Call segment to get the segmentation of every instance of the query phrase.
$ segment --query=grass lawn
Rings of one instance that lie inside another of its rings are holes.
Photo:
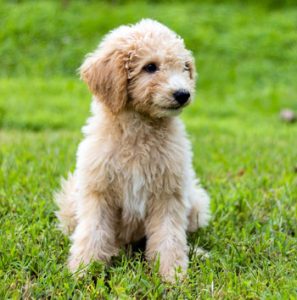
[[[0,1],[0,158],[1,162],[0,185],[0,299],[34,298],[159,299],[297,299],[297,243],[296,239],[297,215],[297,124],[287,124],[279,121],[279,111],[287,106],[297,112],[297,6],[277,6],[256,4],[240,5],[234,1],[224,4],[215,4],[208,0],[202,4],[191,3],[149,4],[135,2],[125,5],[92,2],[42,1],[14,3]],[[143,17],[151,17],[163,22],[183,36],[188,47],[194,52],[199,73],[198,89],[196,102],[181,114],[193,143],[195,169],[211,196],[213,216],[209,227],[189,236],[190,246],[198,245],[209,251],[210,257],[204,260],[192,258],[189,268],[188,277],[182,284],[172,285],[162,283],[155,270],[150,268],[142,258],[140,253],[122,254],[107,267],[95,263],[86,277],[77,280],[65,268],[70,241],[58,231],[52,194],[59,186],[59,178],[74,168],[76,148],[82,137],[80,129],[89,114],[90,95],[84,84],[79,81],[76,71],[86,53],[92,51],[104,33],[120,24],[134,22]]]

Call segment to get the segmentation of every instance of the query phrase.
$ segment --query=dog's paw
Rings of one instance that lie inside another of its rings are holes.
[[[186,277],[187,274],[186,269],[182,269],[181,267],[170,267],[172,268],[160,270],[159,272],[161,276],[163,281],[169,283],[174,283],[183,281]]]
[[[80,276],[84,275],[86,267],[87,264],[84,262],[82,258],[74,257],[75,256],[70,256],[68,260],[68,269],[69,269],[71,273],[79,274],[79,276]]]
[[[162,278],[165,282],[173,283],[181,281],[185,279],[187,272],[188,262],[188,258],[186,254],[185,254],[178,259],[177,258],[172,256],[168,253],[167,257],[166,257],[162,259],[161,257],[159,272]]]

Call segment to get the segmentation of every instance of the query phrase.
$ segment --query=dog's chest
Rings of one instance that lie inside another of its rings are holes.
[[[159,141],[158,144],[149,143],[149,141],[134,145],[125,145],[125,150],[118,153],[118,157],[117,174],[119,175],[121,190],[121,195],[122,201],[121,206],[124,219],[136,218],[142,220],[144,219],[148,208],[149,202],[155,199],[159,200],[165,190],[170,193],[171,190],[173,193],[180,184],[183,165],[181,148],[177,149],[171,149],[166,142]]]
[[[130,152],[129,157],[130,158],[126,157],[126,162],[122,164],[120,173],[122,180],[122,210],[124,218],[131,218],[144,219],[146,213],[148,202],[150,198],[153,193],[158,193],[158,185],[156,185],[157,177],[159,177],[157,170],[158,164],[152,159],[148,153],[134,152]]]
[[[123,195],[122,210],[123,218],[128,219],[134,218],[142,220],[145,217],[146,213],[149,196],[149,191],[148,187],[145,182],[144,178],[136,175],[130,178],[130,180],[126,180],[125,184],[123,187]]]

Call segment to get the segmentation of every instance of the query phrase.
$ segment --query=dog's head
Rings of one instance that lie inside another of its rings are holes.
[[[185,47],[183,40],[172,31],[158,22],[150,20],[144,20],[132,26],[122,26],[108,34],[101,43],[96,51],[88,55],[80,69],[81,77],[88,85],[92,93],[101,101],[115,114],[125,110],[133,110],[154,117],[163,117],[175,115],[181,112],[182,108],[189,104],[194,97],[195,81],[195,68],[193,56]]]

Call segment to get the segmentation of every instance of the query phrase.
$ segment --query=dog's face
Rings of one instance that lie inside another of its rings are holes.
[[[125,110],[133,110],[157,118],[176,115],[181,112],[183,108],[189,104],[194,97],[195,81],[195,71],[194,60],[190,52],[186,50],[182,39],[162,24],[151,20],[144,20],[131,27],[123,26],[108,34],[96,51],[88,56],[81,68],[81,76],[87,83],[91,91],[115,114]]]

